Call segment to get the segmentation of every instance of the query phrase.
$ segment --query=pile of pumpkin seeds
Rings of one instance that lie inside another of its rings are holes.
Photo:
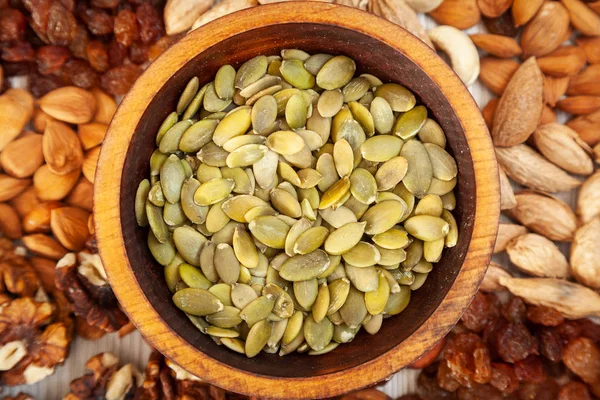
[[[148,246],[155,259],[164,267],[165,278],[175,303],[200,331],[232,350],[253,357],[262,351],[286,355],[295,351],[316,355],[324,354],[353,339],[361,328],[374,335],[380,328],[383,319],[400,313],[408,306],[412,291],[421,288],[445,248],[455,246],[459,237],[456,222],[450,211],[455,208],[456,162],[447,151],[444,132],[409,90],[395,83],[384,83],[372,74],[355,75],[355,61],[343,55],[308,54],[300,49],[283,50],[280,56],[256,56],[236,69],[228,64],[219,69],[214,80],[201,87],[197,77],[188,81],[175,110],[165,118],[156,135],[157,148],[150,158],[150,178],[140,183],[134,205],[138,225],[149,226]]]

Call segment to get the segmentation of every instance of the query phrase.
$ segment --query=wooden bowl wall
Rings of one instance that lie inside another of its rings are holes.
[[[379,382],[413,361],[441,339],[457,321],[473,297],[485,272],[496,236],[499,213],[499,194],[495,156],[488,132],[476,104],[460,80],[436,54],[419,40],[397,26],[375,16],[350,8],[320,3],[288,3],[255,8],[224,17],[186,36],[151,65],[124,99],[111,125],[102,150],[96,179],[95,204],[96,231],[101,255],[115,293],[131,319],[151,344],[172,360],[199,377],[223,388],[260,397],[287,398],[315,398],[332,396]],[[146,245],[147,231],[135,225],[134,199],[138,183],[147,176],[156,131],[164,118],[175,106],[182,89],[192,76],[198,76],[201,84],[212,80],[220,65],[229,64],[236,66],[259,54],[276,55],[282,48],[298,48],[314,53],[346,54],[357,61],[358,72],[372,73],[385,81],[401,83],[410,89],[431,112],[447,134],[449,148],[458,162],[457,208],[454,212],[460,228],[460,238],[457,246],[446,251],[422,288],[414,293],[410,305],[403,313],[385,321],[379,333],[373,337],[362,331],[353,342],[338,347],[334,352],[318,357],[296,354],[281,357],[262,353],[252,360],[218,345],[198,331],[172,302],[163,277],[163,267],[154,261]]]

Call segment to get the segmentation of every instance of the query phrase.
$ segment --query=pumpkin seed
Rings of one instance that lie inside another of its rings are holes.
[[[410,240],[406,231],[402,229],[393,228],[384,232],[374,235],[372,239],[375,244],[386,249],[399,249],[404,248],[410,244]]]
[[[301,136],[309,150],[312,151],[319,150],[323,145],[323,140],[320,135],[316,132],[306,129],[297,129],[296,132],[299,136]]]
[[[214,255],[216,247],[214,243],[210,241],[206,241],[202,247],[200,251],[200,258],[199,258],[201,270],[206,278],[213,283],[218,281],[219,277],[214,264]]]
[[[390,289],[390,293],[396,293],[400,291],[400,287],[398,282],[395,279],[391,272],[385,269],[378,269],[379,273],[383,274],[387,281]]]
[[[286,237],[285,244],[285,251],[288,256],[291,257],[295,254],[295,245],[298,239],[301,235],[312,227],[312,223],[306,218],[301,218],[293,225],[291,227]],[[310,251],[312,251],[321,246],[317,246],[316,248]],[[305,253],[299,253],[302,254],[307,254]]]
[[[290,59],[288,60],[283,60],[279,69],[280,72],[284,79],[293,86],[299,89],[309,89],[313,87],[315,83],[315,77],[309,72],[304,68],[304,63],[300,60]]]
[[[209,209],[208,207],[196,204],[193,198],[195,193],[200,186],[200,182],[194,178],[190,178],[185,180],[182,186],[181,193],[181,206],[187,218],[192,222],[198,224],[205,223]]]
[[[331,281],[328,287],[329,294],[329,298],[330,302],[327,311],[327,315],[331,315],[337,312],[342,306],[346,301],[348,294],[350,290],[350,281],[346,278],[342,278]]]
[[[205,226],[208,232],[213,233],[219,232],[221,230],[230,222],[230,219],[223,210],[222,206],[226,200],[224,199],[210,207],[206,217]]]
[[[169,236],[169,231],[167,226],[162,216],[162,209],[158,207],[147,201],[145,207],[146,213],[150,227],[152,233],[154,238],[160,243],[164,243],[168,240]]]
[[[272,325],[272,329],[271,334],[267,343],[267,347],[272,347],[278,349],[279,344],[285,332],[288,322],[288,318],[278,322],[274,322]]]
[[[168,202],[164,205],[163,212],[163,218],[165,222],[168,226],[173,227],[181,225],[187,221],[187,218],[184,213],[180,202],[173,204]]]
[[[259,144],[247,144],[238,148],[229,154],[226,159],[226,165],[231,168],[238,167],[246,167],[252,165],[264,157],[268,150],[266,146]]]
[[[400,268],[397,268],[390,271],[397,282],[401,285],[409,286],[414,282],[415,278],[415,276],[413,272],[409,270],[405,270]]]
[[[405,177],[408,170],[408,163],[406,159],[400,155],[392,158],[381,165],[374,176],[377,183],[377,189],[380,191],[385,191],[393,188]]]
[[[154,205],[158,207],[162,207],[166,204],[166,200],[162,191],[161,185],[160,181],[158,181],[153,184],[148,194],[148,201]]]
[[[299,188],[306,189],[313,188],[324,178],[321,174],[315,170],[311,168],[305,168],[298,171],[297,174],[299,178]]]
[[[449,230],[445,238],[445,247],[451,248],[457,245],[458,239],[458,228],[457,223],[453,215],[447,210],[443,210],[442,213],[441,218],[449,224]]]
[[[354,286],[350,286],[347,299],[339,310],[340,315],[346,324],[350,327],[359,327],[362,323],[368,313],[364,299],[364,293],[355,288]]]
[[[226,161],[230,153],[221,148],[211,141],[202,147],[198,153],[197,156],[200,161],[210,166],[217,167],[222,167],[228,165]]]
[[[386,135],[380,135],[367,139],[360,147],[362,157],[367,160],[375,162],[384,162],[389,160],[398,155],[403,147],[404,143],[401,139],[394,136]]]
[[[318,159],[316,165],[316,170],[320,173],[323,178],[317,185],[320,191],[325,192],[339,179],[335,166],[334,160],[331,154],[326,153],[321,155]]]
[[[278,249],[285,249],[285,239],[290,229],[290,226],[275,216],[261,216],[250,222],[248,226],[253,236],[261,242],[270,247]]]
[[[232,247],[229,244],[221,243],[217,245],[215,252],[214,261],[215,268],[221,280],[228,284],[232,284],[236,282],[240,276],[240,265]]]
[[[318,283],[316,278],[306,280],[293,282],[293,288],[295,297],[301,307],[305,309],[310,310],[316,299],[319,289]]]
[[[329,139],[331,131],[332,120],[331,118],[323,117],[319,112],[317,108],[315,107],[312,114],[308,119],[306,125],[306,129],[316,132],[321,138],[323,143],[326,145],[326,143]]]
[[[334,273],[339,265],[341,261],[341,256],[337,255],[329,255],[330,263],[329,267],[317,277],[319,280],[327,278],[328,280]],[[330,280],[334,280],[333,278]]]
[[[234,231],[233,240],[233,249],[236,257],[240,263],[248,268],[254,268],[258,266],[259,259],[257,250],[253,240],[249,233],[241,226],[237,226]]]
[[[152,230],[150,230],[148,236],[148,246],[151,253],[157,262],[161,265],[165,266],[169,264],[174,259],[175,255],[175,248],[171,238],[167,235],[163,242],[160,242],[154,235]]]
[[[222,302],[224,306],[232,306],[233,304],[231,301],[231,286],[227,284],[223,283],[219,283],[212,286],[207,290],[218,298]]]
[[[334,255],[341,255],[351,250],[361,239],[367,224],[366,222],[357,222],[353,223],[349,223],[330,233],[324,243],[324,248],[327,253]]]
[[[351,112],[354,118],[360,125],[367,135],[371,136],[375,133],[375,129],[373,117],[368,109],[363,104],[355,102],[350,102],[348,105]]]
[[[245,308],[249,303],[258,298],[258,296],[252,287],[246,284],[240,283],[233,283],[231,290],[231,300],[234,306],[241,310]]]
[[[252,301],[245,307],[241,311],[239,315],[247,324],[251,327],[261,320],[265,320],[269,315],[273,309],[275,302],[275,298],[272,294],[268,294],[259,297]]]
[[[249,194],[253,193],[253,189],[252,184],[248,175],[245,170],[239,167],[233,168],[226,167],[222,167],[222,174],[223,178],[228,179],[233,179],[234,183],[233,193]]]
[[[423,144],[415,140],[411,140],[406,143],[400,151],[400,155],[406,159],[408,164],[407,172],[403,179],[404,186],[416,197],[421,198],[425,196],[431,185],[433,176],[433,168],[428,153]]]
[[[187,84],[177,103],[176,110],[177,114],[183,113],[197,93],[199,88],[199,80],[197,77],[193,77]]]
[[[384,201],[377,204],[368,209],[362,217],[361,221],[366,223],[365,232],[370,235],[375,235],[389,230],[398,222],[407,211],[407,205],[402,201],[387,200],[389,201]]]
[[[427,272],[422,274],[418,273],[415,273],[415,278],[414,282],[410,285],[410,290],[417,290],[423,286],[428,276]]]
[[[451,191],[441,196],[442,201],[444,210],[448,210],[451,211],[455,209],[456,205],[456,198],[454,192]]]
[[[257,81],[265,75],[268,65],[268,61],[266,56],[261,55],[253,58],[247,61],[241,65],[236,74],[235,81],[235,88],[243,89],[249,85]]]
[[[276,209],[283,214],[293,218],[299,218],[302,214],[300,204],[297,199],[288,192],[286,190],[277,188],[272,191],[270,196],[271,202]]]
[[[349,264],[345,264],[345,269],[347,276],[350,281],[355,288],[363,292],[369,292],[377,289],[379,284],[379,280],[377,270],[373,267],[362,267],[364,268],[355,267]]]
[[[350,179],[346,176],[339,180],[329,187],[322,197],[318,208],[322,210],[323,209],[330,207],[339,202],[347,195],[349,195],[350,187]]]
[[[215,91],[221,99],[230,99],[233,97],[235,90],[234,83],[235,85],[236,72],[234,68],[230,65],[225,65],[220,67],[215,76],[214,87],[215,85]]]
[[[251,107],[247,106],[241,106],[230,113],[221,120],[216,127],[212,136],[212,139],[217,146],[223,146],[231,138],[242,135],[251,127]]]
[[[383,266],[388,269],[397,267],[398,265],[406,259],[406,251],[403,249],[386,249],[381,247],[377,247],[380,253],[379,265]]]
[[[365,169],[361,168],[355,169],[350,177],[350,183],[351,185],[350,190],[355,199],[364,204],[370,204],[374,202],[377,194],[377,183],[372,174]]]
[[[199,266],[200,260],[200,253],[202,246],[206,241],[206,238],[200,233],[194,229],[188,226],[184,226],[174,229],[173,236],[174,243],[179,253],[186,262],[194,266]]]
[[[368,311],[372,315],[376,315],[381,314],[384,310],[388,301],[390,294],[390,287],[386,278],[381,271],[379,273],[379,285],[377,289],[373,291],[365,293],[365,305]]]
[[[159,149],[156,149],[152,154],[150,160],[150,173],[151,177],[156,176],[160,174],[160,169],[162,166],[164,162],[168,157],[168,155],[164,154],[159,151]]]
[[[431,184],[428,190],[428,194],[434,194],[442,196],[452,191],[456,185],[457,181],[456,177],[448,181],[441,180],[433,177],[431,181]]]
[[[316,250],[323,244],[329,233],[328,229],[324,227],[312,227],[311,229],[309,225],[309,229],[303,230],[296,238],[294,242],[293,249],[293,253],[304,255],[312,252]],[[288,234],[288,238],[291,234],[291,230],[290,229],[290,234]],[[306,226],[303,222],[302,227]],[[303,219],[299,220],[302,221]]]
[[[214,326],[209,326],[206,330],[206,334],[210,335],[213,338],[235,338],[239,336],[239,332],[236,331],[231,329],[226,329]],[[221,340],[219,339],[218,344],[220,344]]]
[[[414,211],[414,215],[428,215],[437,217],[441,216],[443,208],[442,201],[440,197],[432,194],[428,194],[419,201]]]
[[[304,322],[304,316],[302,311],[297,310],[292,316],[289,320],[282,339],[282,344],[285,346],[289,344],[301,334]],[[303,333],[302,335],[302,340],[304,340]]]
[[[393,83],[386,83],[377,87],[375,91],[375,96],[384,98],[389,104],[393,111],[398,112],[406,112],[412,109],[416,103],[416,99],[412,93],[403,86]]]
[[[297,129],[305,126],[308,115],[308,105],[302,93],[297,93],[291,97],[288,101],[286,105],[285,113],[286,121],[289,127],[293,129]],[[304,145],[304,142],[301,144]]]
[[[433,268],[432,263],[422,258],[412,270],[415,273],[427,273],[431,272]],[[426,244],[432,242],[424,242],[424,251],[425,253]],[[442,247],[443,249],[443,245],[442,243]]]
[[[163,164],[160,171],[161,177],[161,189],[167,201],[171,203],[179,203],[181,190],[183,182],[186,178],[184,169],[179,159],[176,155],[171,155]]]
[[[218,178],[222,178],[222,173],[220,168],[201,163],[198,167],[196,174],[197,179],[200,183],[204,183],[210,180]]]
[[[178,122],[178,116],[177,112],[172,112],[164,119],[159,128],[156,137],[156,144],[158,147],[162,139],[166,132]]]
[[[313,279],[326,270],[330,263],[329,257],[327,255],[323,250],[318,249],[310,253],[301,255],[296,255],[285,261],[278,272],[282,278],[292,282]]]
[[[405,221],[404,226],[407,232],[418,239],[426,241],[433,241],[444,237],[448,234],[450,226],[446,221],[441,218],[428,215],[419,215],[411,217]]]
[[[385,98],[381,97],[375,97],[372,101],[370,105],[370,112],[372,116],[374,124],[375,129],[378,133],[383,134],[387,134],[391,133],[393,127],[394,121],[394,116],[393,111],[390,105]]]
[[[257,355],[263,348],[266,345],[271,334],[271,324],[267,320],[263,319],[251,327],[246,340],[245,345],[245,353],[247,357],[251,358]]]
[[[356,69],[356,66],[354,61],[348,57],[342,55],[336,56],[328,60],[320,69],[316,77],[316,82],[319,87],[328,90],[332,90],[341,88],[349,82],[352,78]]]
[[[376,334],[380,329],[382,325],[383,319],[383,314],[377,314],[379,315],[374,315],[369,321],[363,324],[364,327],[367,332],[372,335]]]
[[[148,179],[143,179],[140,183],[136,192],[135,203],[135,211],[136,221],[139,226],[143,227],[148,226],[148,220],[146,212],[146,203],[150,189],[150,183]]]
[[[425,123],[427,119],[427,109],[423,106],[418,106],[406,112],[398,118],[394,127],[394,134],[405,140],[415,137]]]
[[[358,77],[354,78],[344,86],[342,92],[344,97],[343,98],[344,102],[348,103],[359,100],[370,88],[370,81],[363,77]]]
[[[253,129],[260,134],[270,128],[275,122],[277,115],[277,102],[274,97],[270,95],[266,95],[257,100],[252,107],[251,120]]]
[[[308,351],[308,355],[314,356],[317,355],[322,355],[330,352],[337,348],[340,344],[335,342],[331,342],[321,350],[319,351],[312,350]]]
[[[456,161],[442,148],[434,144],[429,143],[425,143],[424,146],[430,158],[433,170],[433,176],[438,179],[445,181],[449,181],[457,176],[457,168]]]
[[[317,75],[320,70],[326,62],[330,60],[333,56],[328,54],[324,54],[320,53],[321,54],[316,54],[312,55],[307,59],[305,60],[304,65],[307,70],[313,75]]]
[[[194,202],[199,205],[204,206],[215,204],[225,199],[232,191],[235,185],[234,179],[219,178],[215,178],[204,183],[197,189],[194,195]]]
[[[240,91],[239,95],[244,98],[249,99],[257,94],[266,90],[274,86],[280,85],[281,81],[281,77],[267,74],[255,82],[249,85],[245,88]],[[252,105],[246,103],[248,105]]]
[[[204,109],[208,112],[213,113],[220,112],[226,109],[232,102],[232,98],[226,99],[221,99],[217,94],[215,88],[214,82],[211,82],[207,87],[206,91],[204,95],[203,102]]]
[[[340,139],[334,144],[333,153],[333,158],[336,170],[340,178],[343,178],[349,176],[354,166],[354,157],[353,150],[349,143],[344,139]]]
[[[212,235],[211,240],[216,244],[226,243],[232,247],[233,241],[233,236],[235,229],[239,224],[234,221],[229,221],[222,229]]]
[[[206,334],[206,330],[211,325],[207,323],[204,318],[195,316],[194,315],[186,314],[186,315],[193,325],[203,333]]]
[[[235,221],[240,222],[247,222],[244,216],[249,210],[255,207],[262,206],[269,206],[266,202],[255,196],[249,195],[239,195],[231,198],[225,201],[222,205],[222,209],[225,214],[230,218]]]
[[[206,321],[215,326],[215,327],[227,329],[228,328],[234,328],[243,321],[239,315],[240,311],[238,308],[230,306],[225,306],[222,310],[212,314],[206,316]]]
[[[292,131],[278,131],[269,135],[265,143],[268,148],[279,154],[284,155],[291,155],[300,152],[305,145],[303,140],[301,136]]]
[[[328,90],[323,92],[319,98],[317,107],[321,116],[326,118],[333,117],[339,112],[342,107],[344,103],[344,96],[340,90]]]
[[[369,243],[361,241],[354,247],[348,252],[343,254],[342,257],[346,263],[350,264],[355,267],[369,267],[374,265],[378,263],[381,257],[380,253],[376,247]]]
[[[199,316],[205,316],[223,310],[224,306],[219,299],[207,290],[194,288],[188,288],[177,291],[173,296],[173,301],[177,307],[188,314]]]
[[[423,256],[423,242],[420,240],[414,240],[406,249],[406,259],[402,263],[403,268],[409,270],[413,268],[420,260]]]
[[[400,292],[390,294],[387,304],[382,314],[389,315],[396,315],[402,312],[409,304],[411,295],[411,291],[409,287],[405,286],[401,286]]]
[[[282,318],[287,318],[291,317],[294,311],[294,301],[288,292],[277,285],[273,283],[269,283],[263,288],[262,293],[264,295],[270,295],[274,296],[275,300],[274,306],[272,312],[276,316]]]
[[[233,338],[222,337],[221,339],[221,343],[231,350],[232,350],[238,353],[245,354],[245,343],[239,339]]]
[[[331,208],[324,209],[319,211],[319,213],[326,222],[330,224],[334,228],[339,228],[345,224],[358,221],[354,213],[349,209],[343,206],[341,206],[334,210]]]
[[[309,315],[306,319],[304,323],[303,331],[306,342],[314,351],[322,351],[331,341],[333,336],[334,326],[328,318],[324,318],[319,322],[315,321],[312,315]]]
[[[446,144],[446,138],[444,133],[442,129],[437,122],[433,120],[428,118],[424,125],[419,131],[418,136],[420,140],[424,143],[431,143],[436,145],[443,149],[445,148]]]

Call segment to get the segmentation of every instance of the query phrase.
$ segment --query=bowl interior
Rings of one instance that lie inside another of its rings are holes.
[[[288,23],[248,31],[223,41],[191,59],[156,94],[137,126],[126,155],[125,170],[121,183],[121,224],[127,255],[136,278],[147,299],[171,330],[193,346],[214,359],[251,373],[274,377],[306,377],[339,372],[366,362],[386,352],[399,344],[410,335],[436,310],[451,287],[465,258],[472,234],[475,210],[475,182],[471,154],[460,121],[447,100],[431,78],[402,52],[362,33],[331,25],[306,23]],[[237,66],[258,54],[274,55],[284,48],[298,48],[313,53],[345,54],[357,61],[358,73],[373,73],[385,82],[397,82],[409,88],[430,111],[446,133],[449,151],[453,154],[458,164],[457,207],[454,212],[461,232],[458,246],[446,250],[442,259],[430,274],[424,286],[414,293],[407,309],[399,315],[385,320],[380,331],[374,337],[361,330],[353,342],[340,346],[333,352],[317,357],[294,353],[284,357],[262,353],[257,357],[250,359],[217,345],[208,337],[200,333],[179,309],[174,306],[163,276],[163,267],[154,261],[146,245],[147,229],[138,227],[133,213],[135,193],[139,182],[147,177],[150,156],[155,148],[154,140],[158,127],[169,112],[174,109],[179,96],[190,77],[197,76],[202,84],[212,80],[219,67],[225,64]]]

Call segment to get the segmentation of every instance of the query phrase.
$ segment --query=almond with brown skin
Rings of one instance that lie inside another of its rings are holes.
[[[551,107],[555,107],[558,100],[562,98],[565,94],[569,83],[569,77],[559,77],[544,76],[544,87],[543,92],[544,102]]]
[[[597,14],[584,3],[579,0],[561,0],[563,4],[567,9],[570,15],[572,25],[583,34],[589,36],[600,36],[600,15]]]
[[[33,114],[34,104],[33,96],[23,89],[14,89],[10,88],[0,98],[0,152],[6,147],[6,145],[18,136],[30,120]]]
[[[96,113],[93,119],[94,122],[96,122],[108,125],[111,121],[115,113],[117,108],[117,104],[113,97],[107,94],[98,88],[94,88],[90,90],[96,101]]]
[[[97,147],[86,153],[83,163],[82,170],[83,175],[91,182],[94,183],[96,169],[101,148]]]
[[[564,111],[571,114],[580,115],[586,115],[600,110],[600,96],[573,96],[571,97],[567,97],[557,102],[556,107],[560,110]]]
[[[596,163],[600,164],[600,143],[598,143],[594,148],[594,155]]]
[[[498,233],[495,245],[493,252],[495,254],[505,251],[508,245],[511,241],[517,237],[527,234],[528,232],[527,228],[521,225],[508,223],[500,223],[499,226]]]
[[[49,115],[57,120],[75,124],[86,123],[92,120],[96,112],[96,99],[91,93],[83,89],[73,86],[68,86],[56,89],[46,94],[39,100],[39,104],[42,110]]]
[[[499,98],[492,98],[488,103],[482,110],[482,114],[489,130],[491,130],[493,126],[493,122],[495,115],[496,110],[499,102]]]
[[[86,179],[85,177],[81,177],[75,186],[69,194],[65,201],[68,205],[81,208],[87,211],[91,212],[93,208],[93,184]]]
[[[511,278],[512,276],[509,272],[505,270],[503,266],[499,264],[492,261],[490,263],[485,276],[480,286],[480,290],[486,292],[497,292],[506,290],[499,282],[500,278]]]
[[[595,2],[590,2],[588,5],[592,10],[598,14],[600,14],[600,1],[593,1]]]
[[[591,64],[596,64],[600,63],[600,37],[584,37],[580,36],[575,39],[575,43],[583,49],[586,54],[588,62]]]
[[[54,283],[56,272],[56,261],[47,258],[41,257],[35,257],[29,258],[30,264],[35,270],[41,282],[43,287],[46,291],[51,292],[55,290],[55,283]]]
[[[513,208],[516,204],[515,196],[510,182],[504,171],[499,167],[500,189],[501,196],[500,209],[505,210]]]
[[[57,201],[50,201],[41,203],[22,218],[22,222],[23,230],[27,233],[50,233],[50,217],[52,209],[63,207],[63,204]]]
[[[472,34],[470,37],[474,44],[479,48],[495,56],[503,58],[511,58],[519,55],[523,52],[515,39],[501,35],[487,34]]]
[[[34,234],[32,235],[24,236],[22,239],[23,243],[28,250],[34,254],[54,260],[58,260],[64,256],[68,251],[59,243],[48,235],[42,234]]]
[[[85,124],[80,124],[78,127],[78,136],[82,146],[84,150],[88,150],[93,148],[101,144],[106,134],[108,127],[108,125],[102,123],[92,122]]]
[[[72,251],[81,251],[84,247],[86,242],[89,237],[89,230],[87,225],[89,216],[87,211],[74,207],[63,207],[52,210],[50,223],[52,232],[61,244],[66,248]]]
[[[543,76],[537,64],[536,59],[532,57],[522,64],[512,77],[501,98],[496,111],[492,133],[493,142],[496,146],[509,147],[525,142],[536,128],[541,116],[543,105]]]
[[[543,4],[533,18],[525,27],[522,33],[521,40],[521,46],[525,56],[534,56],[539,57],[550,53],[562,44],[566,35],[568,34],[570,21],[568,11],[560,2],[550,1]]]
[[[539,152],[543,154],[547,159],[564,170],[575,174],[586,175],[593,173],[594,169],[593,162],[590,156],[592,149],[579,138],[578,134],[567,126],[556,123],[552,123],[539,126],[533,134],[536,146]]]
[[[595,217],[600,215],[600,171],[598,171],[590,176],[583,184],[578,194],[577,205],[577,213],[583,223],[586,223],[590,221]]]
[[[30,186],[20,194],[12,199],[10,202],[10,204],[16,211],[21,218],[28,214],[32,210],[36,207],[41,203],[37,197],[34,186]]]
[[[520,64],[512,59],[504,59],[493,57],[485,57],[480,60],[480,73],[479,78],[484,85],[497,95],[502,95],[511,78],[519,68]]]
[[[18,195],[26,189],[31,183],[31,179],[21,179],[15,178],[6,174],[0,173],[0,202],[4,202],[12,199]]]
[[[578,74],[585,66],[587,58],[585,52],[579,46],[562,46],[545,56],[538,58],[538,64],[540,68],[545,74],[557,77],[569,76]]]
[[[545,105],[543,108],[539,123],[542,124],[546,124],[550,123],[557,122],[557,117],[553,110],[549,107]]]
[[[577,117],[567,122],[567,126],[576,131],[581,139],[590,146],[594,146],[600,142],[600,129],[597,128],[600,124],[600,111],[597,111],[591,114]]]
[[[591,65],[577,75],[571,78],[567,92],[568,95],[587,95],[600,96],[600,64]]]
[[[549,192],[558,192],[569,191],[580,185],[581,182],[568,174],[563,170],[547,160],[528,146],[522,144],[513,147],[501,148],[496,148],[496,154],[500,165],[510,178],[524,186],[534,189]]]
[[[216,4],[207,11],[199,16],[190,29],[193,30],[223,16],[240,10],[249,8],[258,5],[257,0],[222,0]]]
[[[39,167],[44,163],[44,159],[42,149],[42,135],[36,134],[32,134],[17,139],[9,143],[5,148],[0,155],[0,163],[3,169],[9,174],[17,178],[24,178],[32,176]]]
[[[168,0],[164,10],[164,22],[167,35],[173,35],[187,31],[193,24],[198,17],[210,8],[213,4],[214,0]]]
[[[539,277],[558,278],[566,278],[569,274],[569,265],[565,257],[554,243],[541,235],[531,233],[519,237],[510,242],[507,248],[507,252],[512,263],[521,271],[527,274]]]
[[[544,2],[544,0],[514,0],[513,4],[511,9],[515,25],[516,27],[524,25],[528,22],[535,16],[537,12]]]
[[[53,173],[60,175],[64,175],[81,168],[83,161],[83,152],[77,135],[69,126],[62,122],[58,121],[48,121],[43,137],[43,154],[48,167]]]
[[[34,173],[33,181],[36,192],[39,199],[44,201],[57,200],[61,200],[66,197],[76,184],[82,171],[76,170],[64,175],[59,175],[55,174],[49,169],[47,165],[43,165]]]
[[[21,237],[22,231],[20,222],[19,217],[17,213],[14,208],[9,205],[4,203],[0,203],[0,233],[9,238],[15,240]]]
[[[476,0],[446,0],[438,7],[429,13],[430,16],[441,25],[449,25],[461,30],[469,28],[477,24],[481,18],[481,14],[478,6]]]
[[[482,14],[490,18],[494,18],[498,17],[508,10],[512,4],[514,0],[477,0],[477,3]]]
[[[573,274],[579,282],[593,289],[600,289],[600,247],[598,244],[598,234],[600,231],[600,217],[596,217],[578,229],[575,235],[571,249],[570,259]]]
[[[546,237],[551,240],[568,242],[572,240],[578,226],[577,219],[574,213],[568,205],[562,201],[552,196],[545,193],[526,190],[516,194],[517,205],[506,214],[515,219],[532,231]]]
[[[53,118],[51,117],[39,108],[38,108],[34,111],[33,120],[33,124],[35,131],[39,133],[43,133],[45,129],[47,121],[49,120],[53,120]]]

